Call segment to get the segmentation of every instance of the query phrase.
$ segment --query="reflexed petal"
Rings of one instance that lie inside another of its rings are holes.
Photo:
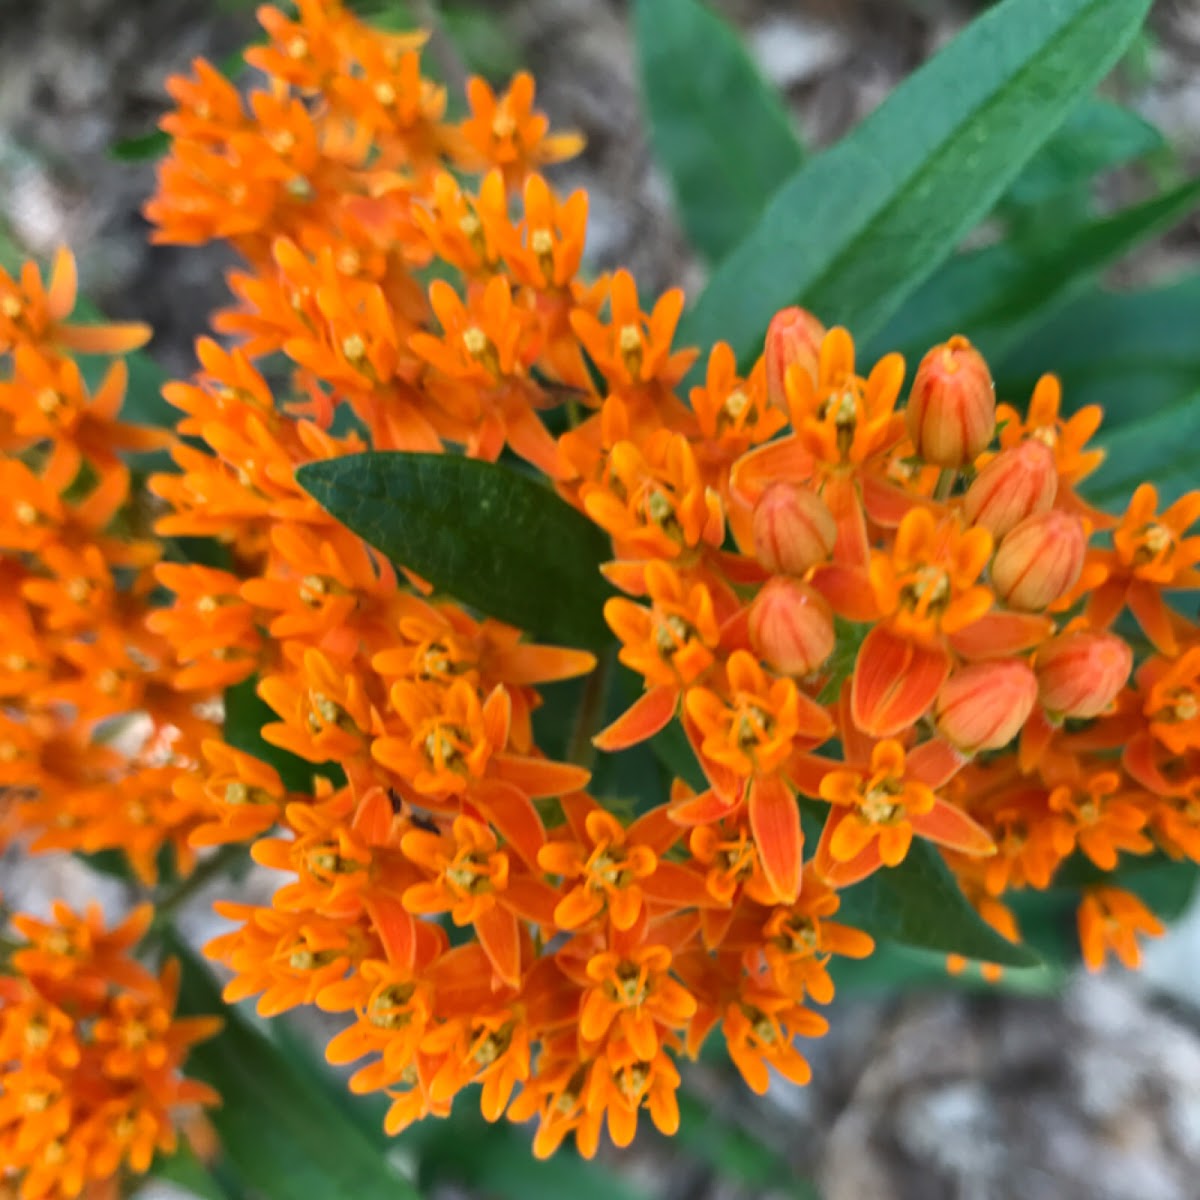
[[[520,986],[520,942],[517,919],[511,912],[496,903],[476,918],[474,925],[479,941],[496,973],[505,983],[514,988]]]
[[[769,882],[783,903],[793,903],[800,893],[803,841],[798,804],[787,786],[778,775],[765,778],[756,778],[751,781],[748,798],[748,815],[760,861]]]
[[[678,704],[680,692],[678,688],[661,685],[652,687],[643,693],[634,704],[611,724],[592,739],[595,746],[607,752],[614,752],[625,749],[648,739],[665,728],[675,714]]]
[[[900,637],[881,625],[872,630],[864,640],[859,650],[852,682],[852,713],[856,726],[869,733],[881,737],[897,734],[911,727],[932,705],[949,672],[949,658],[942,649],[926,647]]]
[[[938,798],[930,812],[909,814],[913,829],[920,837],[968,855],[979,856],[995,853],[995,845],[990,835],[962,810]]]

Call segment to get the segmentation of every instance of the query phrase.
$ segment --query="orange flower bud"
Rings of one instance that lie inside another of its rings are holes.
[[[994,433],[995,421],[994,385],[986,362],[964,337],[957,336],[930,350],[919,365],[906,411],[907,427],[917,455],[929,463],[945,467],[960,467],[970,462],[987,447]]]
[[[1024,662],[1010,658],[965,666],[951,676],[942,687],[936,702],[937,725],[940,733],[955,746],[969,753],[1003,747],[1015,737],[1030,714],[1037,698],[1037,680],[1033,672]]]
[[[1053,450],[1037,439],[1027,439],[1018,445],[1002,451],[980,471],[964,496],[964,515],[969,523],[984,526],[998,540],[1026,518],[1051,509],[1057,492],[1058,478]]]
[[[1083,524],[1078,517],[1059,509],[1025,518],[1004,537],[992,563],[991,578],[995,593],[1012,608],[1025,611],[1042,610],[1063,595],[1078,579],[1082,570],[1087,540]]]
[[[787,369],[794,364],[801,365],[816,382],[820,347],[826,332],[824,325],[810,313],[795,305],[776,312],[768,327],[764,351],[768,397],[771,404],[786,411],[787,405],[785,382]]]
[[[763,566],[772,572],[800,576],[813,566],[829,558],[833,551],[837,536],[837,524],[825,503],[811,490],[788,483],[776,483],[768,487],[759,500],[753,513],[753,534],[756,557]]]
[[[812,588],[792,578],[778,577],[765,584],[752,604],[749,615],[749,631],[751,642],[757,653],[774,669],[784,674],[796,676],[806,675],[824,663],[834,649],[835,635],[831,612],[824,598]]]
[[[1064,717],[1091,718],[1105,710],[1125,684],[1132,669],[1132,651],[1124,640],[1109,632],[1081,629],[1062,634],[1050,640],[1038,650],[1035,666],[1041,703],[1050,712]]]

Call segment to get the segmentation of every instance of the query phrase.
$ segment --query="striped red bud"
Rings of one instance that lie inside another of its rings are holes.
[[[1015,659],[1007,659],[969,665],[954,673],[946,682],[939,693],[935,706],[937,727],[944,738],[963,751],[970,753],[1004,747],[1016,736],[1031,713],[1038,694],[1037,680],[1033,672],[1025,663]]]
[[[753,533],[756,558],[765,568],[774,573],[802,576],[813,566],[828,559],[833,551],[837,536],[837,524],[825,503],[809,489],[791,483],[775,483],[768,487],[755,506],[753,518]]]
[[[964,337],[957,336],[930,350],[919,365],[906,411],[907,427],[917,455],[929,463],[948,468],[961,467],[973,461],[990,443],[995,429],[995,395],[993,382],[986,362]]]
[[[998,540],[1026,518],[1051,509],[1057,492],[1058,478],[1054,455],[1048,446],[1036,439],[1028,439],[1018,445],[1002,451],[979,472],[964,496],[963,511],[969,523],[984,526]]]
[[[752,646],[766,663],[783,674],[797,676],[807,675],[825,662],[835,647],[835,634],[831,610],[822,596],[813,589],[795,579],[780,576],[770,581],[762,588],[752,604],[749,615],[749,633]]]
[[[1038,651],[1035,662],[1040,701],[1047,711],[1061,717],[1088,718],[1096,716],[1108,708],[1127,681],[1132,669],[1132,651],[1124,640],[1112,633],[1086,629],[1079,629],[1061,634],[1043,645]]]
[[[815,383],[817,377],[820,347],[826,332],[824,325],[810,313],[794,305],[776,312],[767,329],[764,352],[768,398],[771,405],[787,410],[785,379],[788,368],[796,364],[809,373]]]
[[[1074,515],[1057,509],[1027,518],[1010,531],[1001,542],[992,563],[991,580],[996,594],[1012,608],[1024,611],[1041,611],[1065,594],[1079,579],[1086,551],[1086,533],[1081,520]]]

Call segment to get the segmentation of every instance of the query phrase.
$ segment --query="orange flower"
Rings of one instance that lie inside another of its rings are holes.
[[[703,685],[688,688],[684,706],[695,730],[693,744],[704,765],[715,764],[740,779],[773,773],[781,768],[796,748],[815,746],[826,739],[834,728],[825,710],[801,692],[792,678],[770,678],[749,652],[739,650],[732,653],[725,667],[728,698]]]
[[[1141,952],[1137,940],[1139,934],[1154,937],[1162,936],[1166,930],[1163,925],[1137,896],[1123,889],[1110,887],[1096,887],[1088,890],[1078,907],[1078,930],[1084,961],[1089,971],[1100,971],[1108,953],[1112,952],[1126,968],[1134,970],[1141,966]]]
[[[990,836],[964,812],[941,798],[909,768],[903,746],[895,740],[882,740],[873,747],[869,769],[831,770],[820,780],[820,798],[835,806],[825,825],[814,862],[817,873],[834,887],[846,887],[860,880],[882,866],[894,867],[905,859],[914,835],[969,855],[985,855],[995,851]]]
[[[489,827],[466,815],[454,819],[452,835],[440,835],[417,829],[405,833],[400,844],[405,857],[434,877],[405,889],[403,903],[410,912],[421,914],[449,912],[456,926],[471,924],[499,979],[515,988],[521,981],[524,954],[518,917],[546,926],[552,925],[556,897],[551,887],[532,877],[518,874]]]
[[[653,1123],[660,1133],[670,1136],[678,1131],[680,1119],[676,1093],[681,1080],[678,1070],[664,1050],[660,1049],[650,1057],[644,1057],[630,1044],[610,1041],[603,1055],[593,1062],[585,1093],[585,1106],[589,1116],[605,1115],[610,1136],[616,1146],[624,1148],[631,1144],[636,1133],[638,1113],[642,1107],[648,1109]]]
[[[1096,556],[1108,569],[1108,576],[1090,596],[1087,611],[1088,620],[1097,627],[1108,627],[1126,605],[1160,652],[1174,656],[1178,645],[1176,629],[1179,619],[1167,606],[1161,593],[1166,590],[1194,589],[1200,585],[1200,535],[1187,536],[1187,532],[1200,518],[1200,490],[1188,493],[1158,515],[1158,494],[1152,483],[1139,485],[1113,535],[1113,550]]]
[[[1086,444],[1100,426],[1103,414],[1099,405],[1084,406],[1068,418],[1061,417],[1061,384],[1054,375],[1044,375],[1038,381],[1025,416],[1009,405],[1001,404],[995,409],[1001,449],[1008,449],[1019,445],[1027,438],[1035,438],[1051,448],[1054,453],[1059,478],[1072,487],[1097,469],[1104,460],[1105,452],[1101,450],[1086,450]]]
[[[1159,657],[1148,660],[1138,672],[1137,684],[1144,697],[1144,712],[1149,721],[1150,730],[1154,737],[1173,754],[1181,755],[1190,750],[1200,749],[1200,644],[1186,648],[1174,662]]]
[[[697,453],[707,474],[728,491],[730,465],[752,447],[767,441],[786,425],[783,405],[776,406],[768,402],[766,369],[756,367],[746,379],[739,377],[733,349],[726,342],[716,342],[709,355],[704,386],[691,389],[689,397],[704,442],[698,446]]]
[[[885,479],[886,457],[903,437],[903,418],[894,411],[904,376],[904,360],[897,354],[888,355],[878,363],[866,380],[855,374],[854,342],[846,330],[837,327],[826,334],[821,344],[817,374],[800,361],[792,365],[785,376],[792,433],[747,452],[733,467],[730,480],[733,492],[751,505],[774,483],[811,484],[831,512],[837,524],[836,561],[858,568],[865,567],[870,556],[864,513],[895,523],[897,498],[901,514],[912,503]]]
[[[579,1029],[582,1037],[591,1042],[625,1040],[637,1061],[652,1061],[659,1051],[661,1030],[681,1029],[697,1010],[695,998],[670,975],[672,955],[667,946],[645,945],[624,953],[610,949],[597,954],[587,961],[586,974],[592,985],[583,998]]]
[[[657,301],[651,314],[644,314],[639,305],[636,283],[626,270],[618,270],[612,278],[610,289],[611,317],[607,326],[582,307],[571,314],[571,324],[580,341],[613,390],[632,390],[641,385],[658,384],[670,390],[681,380],[699,353],[694,350],[671,351],[672,340],[684,306],[684,296],[680,289],[669,290]]]
[[[592,520],[612,536],[617,558],[673,559],[703,545],[719,549],[724,539],[724,514],[719,496],[703,482],[696,459],[686,438],[662,428],[640,444],[621,440],[609,451],[606,478],[597,484],[584,484],[579,493],[583,509]]]
[[[173,788],[176,794],[197,807],[205,802],[213,816],[192,830],[189,839],[191,846],[199,847],[246,841],[265,832],[278,821],[283,809],[284,789],[275,768],[216,740],[204,740],[201,745],[205,766],[202,774],[184,774],[174,781]]]
[[[1120,775],[1112,771],[1096,771],[1077,786],[1063,784],[1051,791],[1048,802],[1050,809],[1063,815],[1072,827],[1079,847],[1096,866],[1110,872],[1116,868],[1120,851],[1145,855],[1154,847],[1142,831],[1148,819],[1140,793],[1127,790]]]
[[[799,1004],[807,997],[820,1004],[830,1003],[834,996],[834,986],[827,969],[830,955],[861,959],[873,953],[875,941],[864,932],[828,919],[841,905],[837,895],[811,867],[806,872],[799,901],[794,906],[773,908],[758,934],[757,943],[747,950],[748,966],[752,967],[760,955],[764,961],[776,988]]]
[[[811,1080],[811,1070],[808,1063],[792,1044],[797,1036],[822,1036],[829,1028],[824,1018],[800,1006],[788,996],[747,985],[738,1001],[729,1005],[722,1021],[722,1029],[731,1058],[751,1090],[761,1095],[767,1093],[770,1077],[769,1066],[791,1082],[802,1086]]]
[[[89,1194],[107,1194],[124,1168],[135,1174],[146,1174],[156,1153],[169,1154],[176,1148],[175,1120],[180,1110],[219,1101],[209,1087],[183,1078],[179,1070],[191,1046],[214,1035],[222,1022],[212,1017],[176,1019],[179,965],[170,961],[156,978],[127,956],[131,946],[147,928],[149,909],[140,910],[118,930],[104,931],[97,909],[82,919],[60,904],[50,925],[18,915],[14,925],[37,944],[13,953],[13,964],[20,974],[0,987],[0,1137],[7,1177],[25,1197],[70,1200],[89,1186]]]
[[[748,825],[730,818],[724,821],[702,824],[692,829],[689,836],[689,851],[696,862],[706,868],[705,884],[710,897],[723,908],[732,909],[741,892],[763,906],[776,903],[776,894],[764,871],[753,835]],[[672,814],[677,820],[682,820],[675,810]]]
[[[870,582],[878,612],[886,619],[868,633],[859,650],[853,676],[852,700],[855,724],[875,737],[899,734],[927,713],[950,670],[949,640],[983,619],[994,602],[990,589],[977,581],[992,553],[992,536],[980,526],[964,530],[954,517],[938,521],[927,508],[912,509],[902,520],[890,553],[874,552],[870,566]],[[993,641],[992,653],[1002,648]]]
[[[344,978],[347,972],[366,955],[368,944],[360,928],[306,912],[286,913],[275,909],[217,900],[213,910],[230,921],[242,922],[239,929],[211,940],[203,949],[207,957],[223,962],[235,972],[235,978],[224,988],[223,997],[230,1004],[260,993],[256,1011],[268,1018],[303,1004],[312,1004],[326,987]]]
[[[561,800],[574,840],[548,842],[538,853],[538,865],[547,873],[575,882],[555,907],[554,920],[559,929],[570,931],[584,927],[605,911],[618,931],[628,931],[634,927],[649,900],[676,909],[705,902],[703,877],[661,857],[679,838],[683,831],[667,817],[667,807],[650,810],[628,827],[581,793]]]
[[[58,248],[48,280],[44,283],[36,264],[24,262],[17,280],[0,268],[0,354],[12,352],[15,347],[56,347],[87,354],[123,354],[140,348],[151,338],[150,327],[142,323],[83,326],[66,325],[65,320],[74,311],[77,294],[77,274],[74,256],[65,248]]]
[[[516,189],[531,172],[546,164],[562,161],[578,154],[583,145],[583,137],[574,133],[549,134],[549,119],[533,109],[535,87],[534,78],[525,71],[514,76],[508,92],[498,97],[483,78],[476,76],[468,80],[467,97],[472,113],[458,128],[463,142],[459,151],[464,166],[475,170],[494,165],[500,167],[510,189]]]
[[[605,603],[604,616],[621,641],[620,661],[644,677],[648,689],[631,708],[593,739],[598,747],[609,752],[626,748],[657,734],[675,715],[684,689],[702,678],[715,661],[714,653],[719,639],[719,629],[712,596],[703,583],[695,583],[689,588],[673,566],[653,559],[645,565],[644,584],[653,603],[651,609],[616,596]]]
[[[465,1087],[476,1082],[481,1084],[480,1110],[488,1121],[497,1121],[508,1105],[515,1087],[529,1078],[531,1067],[531,1038],[522,1008],[503,1007],[498,1011],[451,1019],[425,1035],[420,1046],[423,1052],[443,1060],[430,1085],[430,1096],[435,1103],[449,1100]]]

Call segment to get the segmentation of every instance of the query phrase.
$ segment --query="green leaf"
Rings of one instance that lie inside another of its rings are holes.
[[[1145,240],[1169,228],[1193,210],[1200,195],[1200,180],[1195,180],[1108,217],[1056,230],[1054,236],[1031,244],[1013,239],[953,258],[908,299],[903,309],[871,343],[877,353],[897,349],[914,358],[955,333],[965,333],[986,357],[994,361],[1017,344],[1053,309],[1068,300],[1093,278]]]
[[[170,136],[162,130],[154,130],[143,134],[120,139],[112,144],[109,150],[110,156],[118,161],[136,162],[157,158],[166,153],[170,146]]]
[[[730,342],[743,365],[755,356],[771,316],[782,306],[801,302],[828,323],[848,323],[860,337],[869,337],[950,254],[962,237],[985,215],[1079,99],[1090,92],[1137,32],[1151,0],[1004,0],[984,14],[906,82],[850,136],[800,169],[777,193],[754,231],[725,259],[681,327],[680,342],[708,347],[719,339]]]
[[[633,17],[640,78],[654,151],[670,180],[681,222],[692,243],[712,262],[720,259],[752,229],[770,198],[803,161],[804,154],[781,97],[760,74],[745,49],[737,32],[699,0],[636,0]]]
[[[770,1145],[745,1124],[740,1123],[734,1114],[713,1107],[711,1103],[688,1089],[686,1083],[678,1093],[681,1124],[673,1139],[698,1159],[710,1165],[724,1181],[776,1197],[789,1197],[793,1200],[819,1200],[815,1187],[806,1180],[797,1178],[795,1169],[777,1149]]]
[[[1137,160],[1163,148],[1165,144],[1162,134],[1144,118],[1122,105],[1097,97],[1090,97],[1073,110],[1062,127],[1030,161],[1003,198],[1003,205],[1030,208],[1042,205],[1064,192],[1089,181],[1100,172]]]
[[[175,1152],[168,1156],[156,1158],[149,1172],[151,1178],[172,1184],[204,1200],[229,1200],[229,1194],[221,1185],[217,1178],[206,1168],[186,1141],[181,1140]]]
[[[1094,442],[1109,453],[1105,463],[1080,486],[1084,495],[1095,504],[1105,507],[1122,504],[1142,481],[1154,482],[1161,504],[1169,503],[1197,484],[1196,444],[1200,437],[1200,392],[1194,392],[1179,400],[1153,410],[1146,416],[1102,429]]]
[[[907,945],[1015,967],[1036,967],[1040,962],[1038,955],[1027,947],[1010,943],[982,920],[964,896],[937,851],[918,839],[914,841],[904,861],[898,867],[879,870],[861,883],[842,891],[838,919],[878,937]]]
[[[1200,340],[1196,336],[1196,314],[1200,309],[1200,275],[1194,275],[1148,289],[1117,293],[1097,289],[1079,296],[1047,320],[993,367],[1000,393],[1010,399],[1028,397],[1038,376],[1051,370],[1062,380],[1065,406],[1072,411],[1084,404],[1097,403],[1105,407],[1105,423],[1108,428],[1191,394],[1200,378]]]
[[[601,650],[614,641],[601,613],[606,599],[614,593],[597,569],[612,556],[609,540],[602,531],[545,486],[504,466],[452,455],[376,452],[309,464],[298,469],[296,479],[336,518],[397,564],[405,566],[461,602],[518,627],[547,642]]]
[[[1055,955],[1055,963],[1044,962],[1036,967],[1005,971],[997,982],[984,979],[976,966],[969,966],[956,976],[948,972],[944,953],[880,941],[871,955],[864,959],[833,958],[828,966],[840,999],[850,996],[889,994],[893,996],[899,991],[943,993],[948,990],[988,993],[999,991],[1023,995],[1051,995],[1059,991],[1067,980],[1069,973]],[[1031,946],[1040,953],[1043,947],[1030,941]]]
[[[284,785],[290,791],[312,793],[314,772],[330,775],[341,770],[332,764],[317,766],[263,739],[261,733],[263,725],[278,722],[281,718],[256,694],[257,678],[251,677],[225,690],[224,699],[225,712],[222,739],[229,745],[269,764],[277,770]]]
[[[539,1161],[533,1157],[529,1135],[505,1122],[488,1124],[476,1109],[466,1107],[472,1098],[465,1095],[451,1117],[444,1121],[426,1121],[407,1132],[418,1134],[421,1185],[431,1192],[435,1183],[453,1183],[465,1190],[499,1200],[639,1200],[649,1200],[649,1193],[597,1162],[584,1161],[567,1145],[557,1151],[551,1158]]]
[[[227,1023],[219,1036],[194,1048],[187,1062],[187,1073],[210,1084],[220,1092],[223,1104],[210,1113],[226,1159],[244,1186],[274,1200],[416,1200],[417,1192],[388,1165],[378,1147],[335,1105],[292,1055],[287,1055],[238,1011],[222,1004],[219,986],[194,952],[174,938],[169,949],[182,960],[181,1010],[190,1013],[221,1014]]]

